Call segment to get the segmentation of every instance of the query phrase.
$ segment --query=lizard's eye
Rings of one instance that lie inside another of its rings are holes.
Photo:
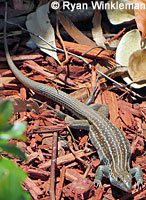
[[[121,181],[120,177],[117,177],[117,181],[121,182],[119,181]]]

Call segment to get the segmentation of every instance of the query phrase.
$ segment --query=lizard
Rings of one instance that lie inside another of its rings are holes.
[[[86,105],[70,95],[58,89],[52,87],[32,80],[25,76],[16,66],[12,60],[8,49],[6,33],[6,22],[7,20],[5,16],[4,31],[4,46],[6,58],[8,64],[11,70],[17,79],[26,87],[46,97],[63,106],[76,116],[80,120],[76,120],[70,117],[70,126],[74,128],[83,129],[88,130],[89,134],[89,138],[91,142],[97,151],[101,162],[96,171],[95,178],[94,182],[97,187],[102,187],[102,179],[105,174],[109,179],[111,184],[122,190],[127,192],[132,189],[132,177],[135,177],[136,181],[136,185],[135,186],[139,188],[143,183],[143,177],[141,167],[137,166],[133,168],[130,168],[130,163],[131,153],[130,144],[128,140],[124,135],[122,131],[111,122],[100,110],[100,106],[97,104],[90,105]]]

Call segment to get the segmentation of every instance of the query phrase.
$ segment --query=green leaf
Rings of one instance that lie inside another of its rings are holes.
[[[0,130],[0,139],[7,140],[14,138],[17,139],[24,140],[26,139],[25,136],[22,135],[23,133],[26,129],[26,124],[23,122],[15,122],[14,125],[9,124],[4,127],[1,129]]]
[[[4,102],[0,104],[0,128],[4,127],[8,122],[8,121],[10,118],[13,112],[13,106],[11,102],[7,100],[8,101],[4,101]]]
[[[22,169],[17,166],[11,161],[5,158],[1,158],[3,159],[0,159],[0,200],[23,200],[30,200],[31,198],[29,194],[25,191],[22,189],[21,185],[25,178],[26,178],[26,174]]]
[[[0,135],[1,133],[2,132],[6,132],[10,130],[14,125],[12,124],[4,124],[6,125],[1,128],[0,129]]]
[[[20,159],[25,160],[26,158],[25,153],[20,150],[20,148],[13,144],[0,144],[0,151],[2,151],[6,152],[11,153],[14,155],[19,157]]]

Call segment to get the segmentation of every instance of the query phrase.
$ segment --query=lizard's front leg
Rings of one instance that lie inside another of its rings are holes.
[[[130,169],[129,173],[133,176],[135,177],[137,184],[136,182],[135,188],[139,187],[138,188],[143,184],[143,177],[141,168],[137,166],[138,167],[135,167],[131,169]]]
[[[88,120],[80,119],[79,120],[75,119],[72,117],[66,114],[59,110],[55,110],[58,118],[65,121],[67,123],[68,123],[70,128],[77,129],[89,130],[89,124]]]
[[[96,186],[101,188],[102,187],[102,183],[101,183],[103,176],[103,174],[107,176],[108,178],[109,174],[109,168],[103,165],[99,165],[101,166],[97,166],[99,167],[97,168],[95,177],[94,182]]]

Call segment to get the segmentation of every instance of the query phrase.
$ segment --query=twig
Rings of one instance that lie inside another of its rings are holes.
[[[32,134],[36,134],[49,133],[58,132],[64,129],[54,129],[54,130],[40,131],[27,132],[27,135]],[[48,136],[46,137],[52,137],[52,135]]]
[[[143,98],[141,96],[136,93],[125,86],[121,84],[109,77],[105,74],[98,70],[96,71],[101,75],[114,83],[124,89],[130,93],[134,96],[136,96],[140,98]]]
[[[56,193],[56,199],[59,200],[60,200],[62,191],[63,190],[63,186],[64,182],[66,169],[65,165],[63,165],[62,169],[60,171],[60,182],[58,183],[58,187]]]
[[[120,31],[107,42],[109,43],[116,39],[120,36],[122,35],[120,34],[123,34],[126,29],[127,28],[124,28]]]
[[[68,54],[63,40],[60,33],[59,28],[58,20],[58,16],[57,14],[56,23],[56,34],[59,39],[65,54],[65,60],[60,64],[65,65],[63,64],[67,62],[69,58],[68,59]]]
[[[55,173],[56,165],[57,151],[58,147],[57,143],[58,139],[58,133],[56,132],[54,132],[52,142],[52,154],[51,163],[50,178],[50,192],[51,200],[55,200]]]

